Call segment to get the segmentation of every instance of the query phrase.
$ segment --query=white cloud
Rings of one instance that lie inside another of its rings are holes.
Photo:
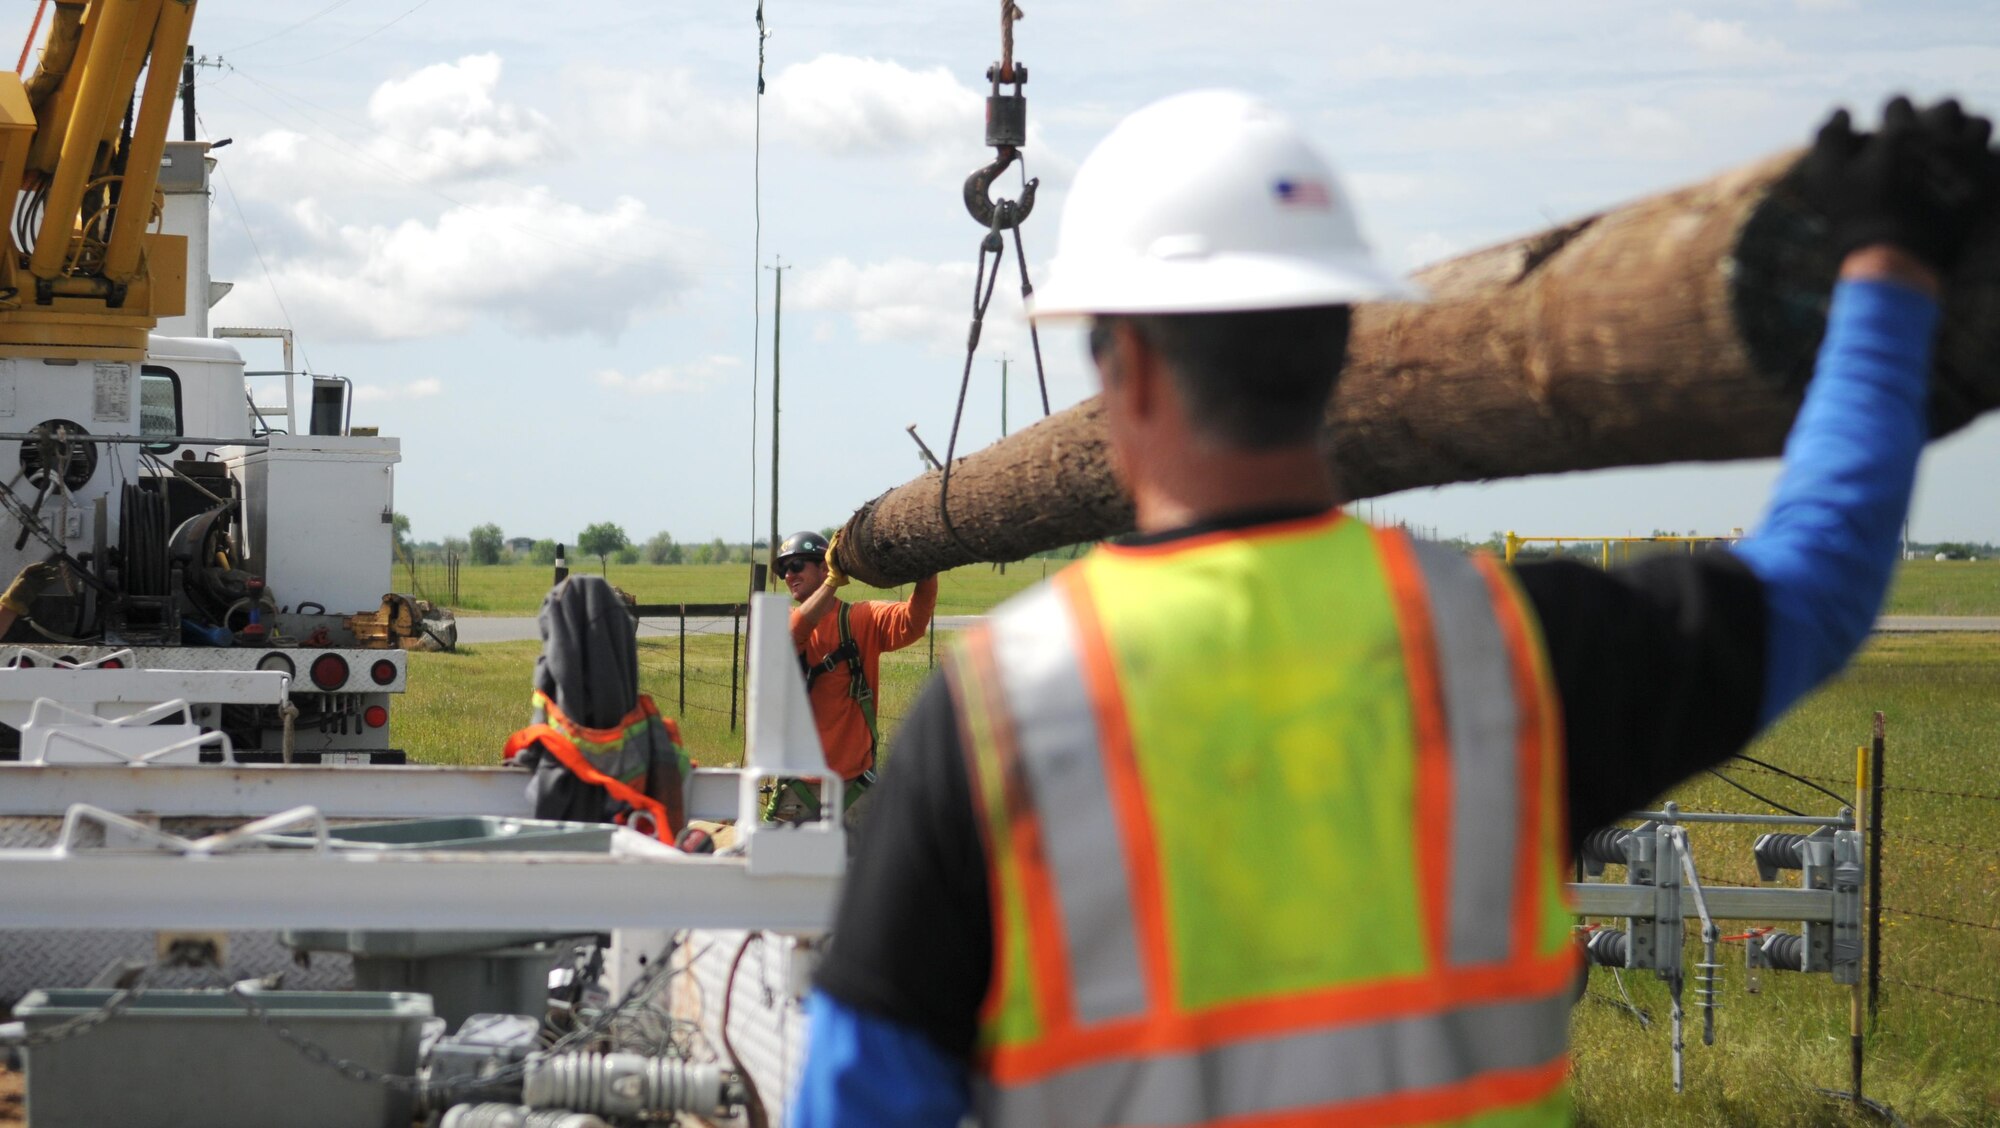
[[[1378,44],[1360,55],[1330,62],[1327,74],[1337,81],[1347,82],[1448,77],[1468,77],[1499,73],[1499,62],[1437,52],[1405,51]]]
[[[289,209],[295,228],[287,233],[305,244],[288,257],[275,257],[270,269],[283,308],[268,286],[247,278],[224,300],[229,317],[265,324],[290,320],[311,336],[353,339],[408,339],[455,334],[490,316],[517,332],[538,336],[588,333],[612,339],[641,315],[667,305],[689,282],[677,264],[690,237],[653,219],[639,200],[623,196],[601,211],[557,199],[549,189],[495,188],[481,202],[452,207],[430,222],[409,218],[394,224],[338,221],[316,199],[301,199]]]
[[[823,152],[847,155],[930,149],[940,146],[975,147],[984,135],[984,97],[960,83],[950,70],[940,66],[918,72],[893,61],[825,53],[809,62],[788,66],[769,83],[769,106],[788,135]]]
[[[904,341],[922,343],[944,352],[962,351],[970,318],[974,263],[934,263],[903,259],[858,265],[842,257],[802,272],[799,301],[807,309],[847,314],[862,342]],[[1009,260],[986,319],[988,344],[1019,320],[1018,272]],[[1006,283],[1015,279],[1013,291]]]
[[[748,98],[727,98],[701,87],[688,69],[671,67],[641,72],[591,67],[569,76],[589,110],[588,116],[608,134],[629,139],[642,139],[672,148],[697,148],[736,145],[753,136],[753,106]]]
[[[743,366],[739,358],[726,355],[712,355],[684,365],[664,365],[630,375],[616,369],[599,370],[593,377],[597,384],[609,390],[639,395],[654,395],[667,393],[700,391],[731,375]]]
[[[387,385],[371,383],[356,385],[354,398],[359,402],[366,403],[433,398],[441,394],[443,387],[441,381],[435,378],[424,378],[397,385]]]
[[[301,183],[351,193],[374,191],[391,184],[450,185],[546,164],[561,151],[558,129],[544,113],[497,97],[504,66],[499,55],[487,53],[429,66],[379,84],[368,97],[365,132],[338,126],[339,118],[300,110],[309,120],[308,132],[282,126],[246,138],[233,167],[240,187],[267,198],[293,198]]]
[[[1684,11],[1674,13],[1671,20],[1673,31],[1705,57],[1727,62],[1753,62],[1770,61],[1786,57],[1788,53],[1784,45],[1775,39],[1753,35],[1742,21],[1703,19]]]
[[[399,167],[422,180],[448,180],[530,166],[545,160],[557,149],[553,127],[545,114],[495,99],[503,64],[498,54],[468,55],[454,62],[433,65],[379,85],[368,100],[368,115],[382,133],[369,147],[379,156],[394,156]]]

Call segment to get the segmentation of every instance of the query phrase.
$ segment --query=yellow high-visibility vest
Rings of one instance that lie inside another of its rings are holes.
[[[964,725],[973,797],[989,861],[994,973],[980,1019],[976,1105],[989,1125],[1567,1124],[1567,1007],[1578,965],[1561,884],[1567,857],[1559,720],[1538,627],[1513,579],[1489,557],[1469,558],[1334,514],[1142,547],[1104,547],[963,635],[948,657],[947,678]]]

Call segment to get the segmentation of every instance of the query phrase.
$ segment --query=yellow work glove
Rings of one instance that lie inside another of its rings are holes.
[[[27,565],[20,571],[0,597],[0,607],[17,615],[26,615],[30,604],[48,585],[60,576],[60,568],[56,563],[46,561]]]
[[[827,576],[823,586],[837,589],[846,585],[850,578],[839,566],[836,559],[841,534],[837,531],[830,541],[825,560]]]

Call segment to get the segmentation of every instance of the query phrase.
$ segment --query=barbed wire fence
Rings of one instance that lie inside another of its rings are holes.
[[[1869,946],[1869,1011],[1871,1026],[1878,1020],[1881,999],[1894,988],[1982,1008],[2000,1009],[2000,994],[1974,986],[2000,981],[2000,902],[1989,895],[1965,895],[1948,904],[1932,903],[1918,880],[1935,857],[1953,865],[1967,859],[2000,860],[2000,795],[1989,791],[1891,782],[1895,762],[1888,757],[1878,712],[1876,743],[1869,770],[1867,828],[1870,844]],[[1922,959],[1934,964],[1932,944],[1916,949],[1884,942],[1883,919],[1917,923],[1964,940],[1964,945],[1952,945],[1952,961],[1967,973],[1963,983],[1923,974],[1907,960]],[[1735,761],[1729,770],[1791,779],[1836,797],[1853,790],[1857,782],[1750,761]],[[1990,840],[1973,835],[1953,840],[1901,828],[1923,817],[1926,831],[1936,824],[1930,814],[1941,801],[1970,812],[1955,825],[1991,833]],[[1909,800],[1920,800],[1924,816],[1911,811]],[[1892,893],[1882,892],[1895,879]]]

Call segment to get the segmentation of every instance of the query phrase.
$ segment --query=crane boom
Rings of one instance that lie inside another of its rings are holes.
[[[143,356],[147,334],[161,319],[185,312],[186,239],[154,232],[159,171],[177,89],[180,62],[189,42],[196,0],[59,0],[34,74],[25,83],[16,74],[0,74],[0,197],[17,220],[5,233],[5,253],[0,256],[0,355],[130,360]]]

